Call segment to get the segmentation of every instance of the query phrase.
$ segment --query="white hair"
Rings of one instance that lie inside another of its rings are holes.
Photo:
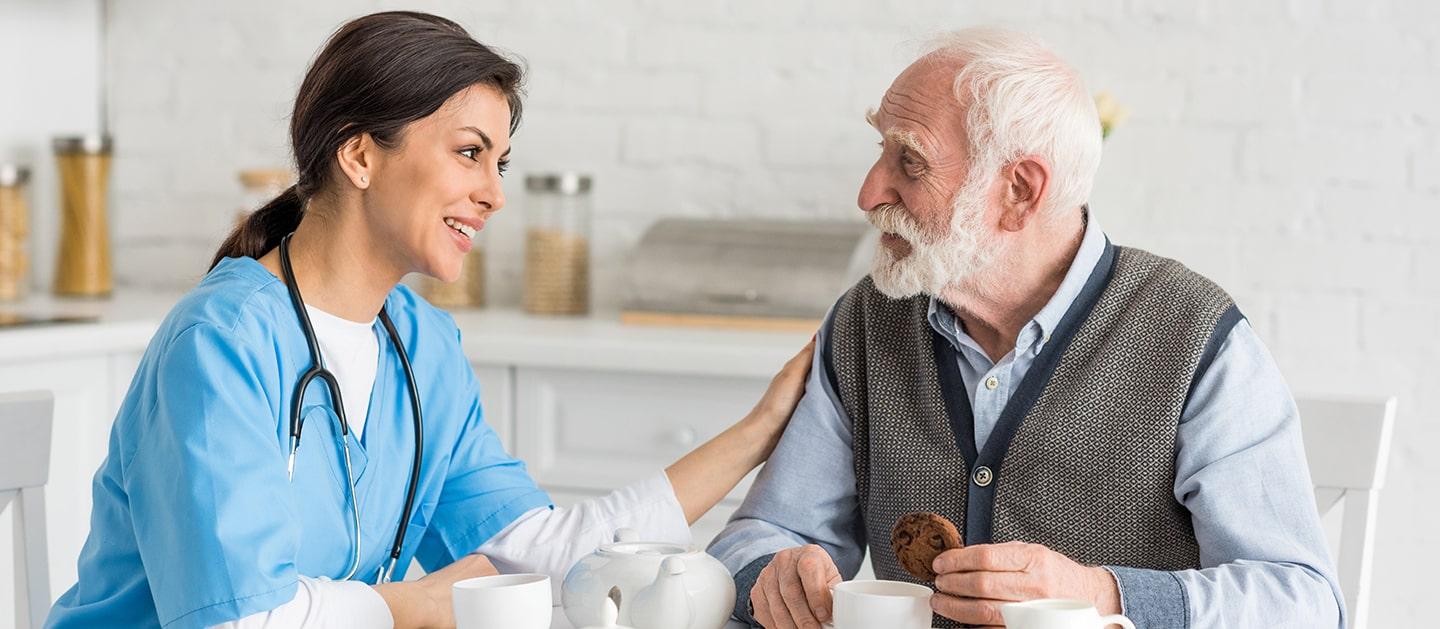
[[[1087,203],[1101,156],[1102,131],[1095,103],[1078,73],[1037,38],[1022,33],[990,28],[970,28],[942,34],[931,42],[926,57],[959,64],[951,87],[959,105],[966,108],[966,126],[972,159],[970,176],[993,176],[996,170],[1022,156],[1039,155],[1049,162],[1052,174],[1049,198],[1044,209],[1058,211]]]

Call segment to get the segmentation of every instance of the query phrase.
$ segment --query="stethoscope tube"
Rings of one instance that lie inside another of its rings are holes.
[[[351,566],[341,580],[349,580],[358,571],[361,551],[361,520],[348,442],[350,433],[338,381],[332,372],[325,368],[319,345],[294,274],[289,253],[289,242],[293,232],[282,239],[279,246],[282,275],[308,347],[312,365],[301,375],[292,398],[289,421],[289,453],[287,463],[287,477],[293,481],[294,464],[303,429],[303,396],[310,383],[318,377],[324,383],[331,397],[340,430],[339,439],[342,451],[355,533]],[[414,456],[403,509],[389,556],[381,565],[376,577],[378,583],[390,582],[402,550],[421,472],[423,445],[423,420],[418,389],[411,364],[401,339],[387,312],[382,305],[379,318],[399,356],[407,379],[415,438]]]
[[[383,563],[376,581],[382,583],[390,582],[396,565],[400,557],[414,500],[418,492],[418,481],[421,474],[423,451],[423,419],[419,392],[410,362],[393,323],[387,313],[382,307],[379,317],[388,334],[397,348],[406,377],[410,395],[415,443],[410,477],[401,517],[389,557],[387,568]]]

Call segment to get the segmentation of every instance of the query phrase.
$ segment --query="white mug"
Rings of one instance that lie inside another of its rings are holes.
[[[1004,604],[1001,609],[1007,628],[1012,629],[1102,629],[1111,625],[1119,625],[1127,629],[1135,629],[1134,624],[1123,615],[1100,616],[1096,608],[1089,602],[1077,600],[1051,599],[1042,599],[1018,603]]]
[[[930,629],[932,617],[930,599],[933,593],[929,587],[904,582],[876,580],[845,581],[833,587],[833,629]]]
[[[549,576],[539,574],[513,574],[479,577],[458,581],[452,586],[453,608],[458,629],[550,629],[553,610],[552,595]]]

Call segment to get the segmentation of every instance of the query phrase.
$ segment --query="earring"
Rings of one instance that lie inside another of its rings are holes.
[[[360,183],[363,185],[368,185],[368,176],[362,175],[360,178]]]

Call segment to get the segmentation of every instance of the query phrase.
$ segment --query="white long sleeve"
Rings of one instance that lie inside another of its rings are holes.
[[[571,566],[600,545],[611,541],[617,528],[633,529],[645,540],[691,545],[691,531],[667,475],[662,472],[612,493],[567,507],[534,509],[524,514],[475,550],[489,558],[501,573],[531,572],[550,575],[557,601],[560,585]],[[280,607],[216,626],[210,629],[391,629],[394,623],[384,599],[367,584],[351,581],[338,582],[301,577],[295,598]]]
[[[355,581],[335,581],[316,579],[301,576],[295,597],[290,601],[270,611],[257,613],[238,620],[215,625],[210,629],[393,629],[393,619],[385,601],[370,585]]]
[[[476,552],[485,555],[501,573],[529,572],[550,575],[552,588],[557,594],[566,574],[573,565],[600,545],[613,541],[614,532],[621,528],[634,529],[644,541],[657,541],[689,546],[693,540],[687,520],[666,474],[662,472],[606,495],[565,507],[535,509],[527,512],[478,548]]]

